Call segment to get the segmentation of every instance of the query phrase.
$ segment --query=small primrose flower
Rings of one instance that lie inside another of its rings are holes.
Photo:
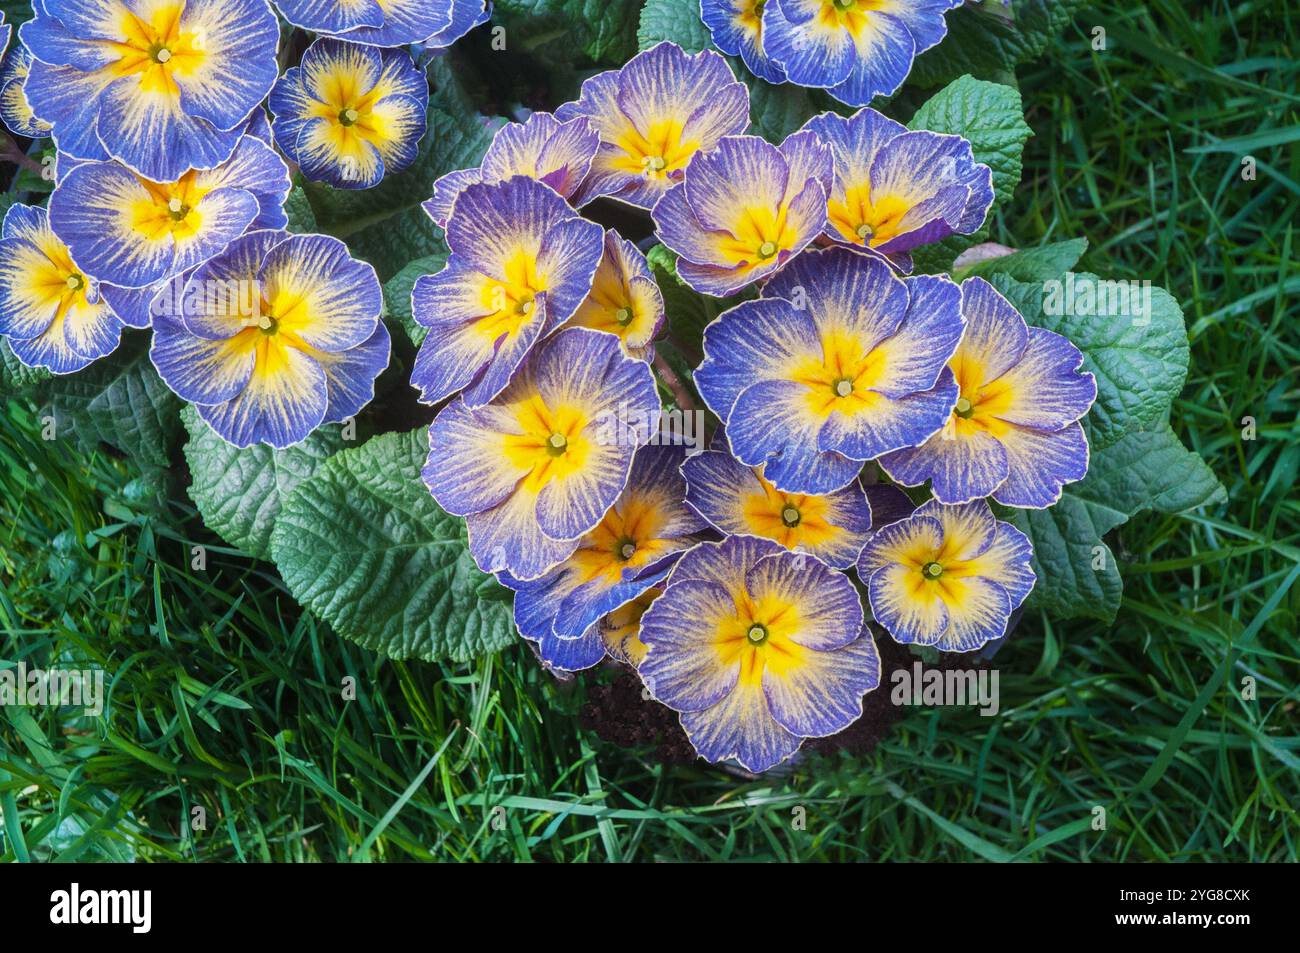
[[[975,161],[969,141],[959,137],[920,131],[913,132],[871,109],[863,109],[848,119],[829,112],[813,118],[804,126],[832,148],[836,175],[828,206],[827,235],[835,241],[884,255],[906,272],[911,272],[911,250],[956,234],[970,234],[981,227],[994,198],[990,167]]]
[[[42,138],[50,135],[51,124],[35,117],[23,88],[30,71],[31,57],[25,46],[19,43],[6,56],[0,69],[0,120],[15,135],[30,138]]]
[[[113,351],[119,344],[123,324],[109,304],[99,295],[98,284],[74,263],[67,247],[50,228],[45,209],[14,204],[6,213],[0,235],[0,334],[7,338],[12,353],[26,366],[46,368],[57,374],[71,374]]]
[[[563,122],[585,115],[600,136],[600,147],[589,176],[573,200],[575,208],[603,194],[649,210],[672,185],[681,180],[685,167],[697,153],[711,149],[725,136],[743,133],[749,122],[748,89],[735,78],[725,60],[713,50],[689,55],[674,43],[663,42],[637,55],[619,70],[604,72],[584,81],[579,100],[561,105],[554,115]]]
[[[308,31],[377,47],[398,47],[425,41],[448,30],[453,20],[453,0],[274,0],[276,6],[288,22]],[[468,6],[461,0],[461,7]]]
[[[387,174],[400,172],[411,164],[426,130],[428,83],[407,52],[321,38],[310,44],[299,66],[286,71],[271,92],[269,103],[274,119],[272,124],[275,140],[286,155],[299,164],[305,177],[345,189],[361,189],[375,186]]]
[[[726,451],[714,449],[691,457],[682,467],[688,486],[686,502],[719,531],[728,535],[751,535],[773,539],[787,549],[810,553],[837,570],[852,567],[872,528],[872,514],[862,486],[855,481],[827,495],[783,493],[763,477],[761,468],[746,467]]]
[[[97,279],[127,288],[141,288],[172,277],[209,259],[250,227],[282,227],[288,222],[282,207],[291,185],[287,167],[270,146],[251,136],[243,136],[230,157],[213,169],[188,171],[177,180],[159,183],[142,177],[119,163],[92,161],[73,165],[58,183],[49,201],[51,226],[70,247],[74,260]]]
[[[524,582],[502,573],[499,579],[516,592],[514,611],[516,624],[522,636],[545,646],[549,638],[571,641],[600,631],[591,629],[605,616],[662,582],[679,556],[708,534],[707,523],[685,504],[686,485],[679,471],[686,454],[681,446],[646,445],[636,452],[625,489],[595,528],[582,537],[573,553],[539,579]]]
[[[489,184],[503,181],[518,175],[534,178],[548,186],[566,200],[575,194],[588,173],[599,146],[599,137],[586,119],[579,117],[562,123],[550,113],[531,114],[524,123],[510,123],[498,129],[478,168],[453,171],[433,182],[433,196],[422,205],[437,225],[445,228],[457,198],[467,185],[479,183]]]
[[[594,623],[579,638],[560,638],[552,634],[545,634],[539,639],[527,639],[534,646],[545,668],[556,673],[570,673],[590,668],[608,657],[635,669],[644,657],[647,648],[640,638],[640,622],[646,610],[663,591],[659,587],[653,587]]]
[[[662,328],[665,318],[664,300],[644,255],[630,242],[622,238],[612,229],[605,233],[603,255],[594,277],[591,290],[568,323],[572,326],[583,326],[613,334],[619,338],[626,354],[639,360],[652,361],[654,352],[651,343]]]
[[[712,151],[700,154],[691,164],[683,181],[669,190],[651,212],[661,241],[679,255],[678,275],[695,290],[724,298],[753,282],[772,275],[819,235],[826,224],[826,202],[832,186],[833,168],[830,150],[808,131],[792,134],[778,147],[754,136],[725,137]]]
[[[719,543],[702,543],[681,558],[671,573],[664,592],[641,618],[640,638],[648,649],[637,670],[654,698],[680,713],[682,727],[700,755],[713,763],[733,758],[750,772],[762,772],[791,756],[805,739],[837,733],[861,715],[863,695],[879,685],[880,660],[853,583],[814,557],[789,552],[771,540],[735,535]]]
[[[786,76],[781,66],[770,57],[765,49],[763,18],[769,0],[700,0],[702,19],[710,31],[714,43],[721,51],[730,55],[739,55],[748,69],[761,79],[776,84],[785,82]]]
[[[263,442],[279,449],[300,442],[317,427],[355,414],[373,398],[374,380],[389,362],[390,338],[380,319],[383,292],[371,265],[351,259],[343,242],[324,235],[290,235],[281,231],[263,230],[248,233],[192,272],[171,315],[155,310],[151,359],[166,384],[182,398],[195,404],[199,414],[223,439],[240,448]]]
[[[1028,325],[1014,307],[982,278],[969,278],[961,286],[965,333],[950,364],[960,392],[947,427],[917,447],[886,455],[879,463],[898,482],[914,486],[931,479],[934,496],[942,502],[956,504],[991,495],[999,504],[1044,509],[1059,500],[1064,484],[1082,479],[1088,469],[1089,447],[1079,420],[1089,411],[1098,393],[1094,375],[1079,370],[1084,356],[1069,340],[1053,332]]]
[[[516,176],[500,184],[467,186],[458,199],[445,236],[451,253],[442,272],[419,278],[412,289],[413,320],[431,329],[417,354],[411,377],[426,403],[436,403],[460,390],[467,407],[481,407],[503,391],[533,345],[571,317],[588,293],[603,251],[602,228],[581,218],[551,189],[530,177]]]
[[[1012,612],[1019,607],[1035,584],[1036,577],[1030,566],[1032,547],[1027,538],[1011,524],[996,520],[986,500],[951,507],[930,499],[910,517],[885,526],[866,544],[857,564],[858,575],[867,586],[873,616],[897,642],[936,646],[943,651],[971,652],[1004,635]]]
[[[856,478],[864,462],[896,449],[919,445],[944,425],[958,396],[953,374],[946,366],[956,349],[963,328],[958,287],[944,277],[928,276],[898,278],[882,260],[839,247],[804,253],[764,287],[762,296],[724,312],[704,332],[705,359],[693,378],[705,402],[723,420],[734,456],[749,466],[764,466],[764,477],[783,492],[821,495],[844,487]]]
[[[915,56],[940,42],[948,31],[943,14],[961,4],[963,0],[771,0],[763,15],[766,52],[782,66],[790,82],[805,86],[827,88],[831,95],[850,106],[864,106],[877,96],[896,93],[910,71]]]
[[[430,454],[422,475],[436,501],[446,511],[466,518],[471,553],[484,573],[505,573],[521,582],[538,579],[578,550],[584,536],[597,527],[625,488],[636,450],[649,441],[650,433],[636,431],[617,442],[606,439],[609,418],[624,412],[647,420],[661,408],[649,366],[624,356],[614,337],[584,328],[566,328],[543,340],[519,367],[509,387],[488,404],[473,408],[460,398],[444,407],[430,427]]]
[[[245,120],[270,90],[277,76],[278,23],[266,0],[43,0],[35,5],[36,17],[19,28],[22,39],[34,58],[25,90],[35,116],[52,124],[52,135],[59,149],[81,159],[116,159],[153,181],[174,181],[192,169],[210,169],[229,157],[241,137]]]

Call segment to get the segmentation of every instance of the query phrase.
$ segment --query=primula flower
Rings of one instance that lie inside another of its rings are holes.
[[[500,184],[467,186],[458,199],[445,237],[451,253],[443,270],[436,275],[419,277],[412,290],[413,320],[431,329],[417,355],[410,379],[427,403],[435,403],[464,388],[463,399],[468,407],[481,406],[503,391],[533,345],[568,319],[586,297],[603,252],[603,232],[598,225],[579,218],[553,190],[529,177],[517,176]]]
[[[892,523],[871,537],[857,563],[858,574],[868,590],[872,614],[897,642],[936,646],[943,651],[971,652],[1004,635],[1011,613],[1022,604],[1037,579],[1030,565],[1032,546],[1020,530],[995,518],[986,500],[952,507],[932,500],[919,507],[911,517]]]
[[[554,114],[562,121],[587,116],[602,141],[589,176],[574,199],[575,207],[603,194],[648,209],[678,180],[695,154],[711,149],[725,136],[743,133],[749,122],[749,103],[747,87],[736,80],[723,57],[711,50],[689,55],[674,43],[665,42],[637,55],[619,70],[603,72],[583,82],[579,100],[563,104]]]
[[[550,637],[569,641],[585,636],[600,619],[662,582],[680,554],[706,537],[708,524],[685,503],[686,485],[679,470],[686,457],[683,447],[648,445],[638,449],[624,490],[595,528],[582,537],[573,553],[539,579],[523,582],[502,573],[501,581],[516,592],[514,608],[515,623],[523,637],[541,643],[544,655]]]
[[[428,87],[426,77],[404,50],[383,49],[330,39],[318,39],[305,51],[300,66],[287,70],[269,95],[275,141],[290,158],[298,163],[307,179],[324,181],[337,188],[362,189],[376,185],[386,174],[397,173],[409,166],[417,155],[418,144],[425,134]]]
[[[560,123],[551,113],[533,113],[524,123],[510,123],[498,129],[478,168],[453,171],[433,182],[433,196],[422,205],[437,225],[445,228],[457,198],[468,185],[479,183],[492,184],[520,175],[536,179],[549,186],[563,198],[568,199],[575,193],[588,173],[599,146],[599,137],[586,119],[581,117]]]
[[[24,86],[30,70],[31,55],[20,42],[8,53],[0,69],[0,120],[15,135],[30,138],[42,138],[50,135],[51,124],[35,117],[27,97]]]
[[[616,335],[620,339],[625,353],[639,360],[652,361],[654,352],[651,343],[662,328],[665,318],[665,308],[663,298],[645,257],[632,243],[622,238],[612,229],[605,233],[603,255],[594,277],[591,290],[569,321],[570,326],[584,326]]]
[[[963,332],[959,287],[935,275],[899,279],[885,262],[840,247],[804,253],[765,286],[761,297],[726,311],[704,331],[705,359],[693,378],[704,400],[724,422],[734,456],[750,466],[764,466],[764,477],[785,492],[825,495],[853,481],[864,462],[899,448],[918,445],[944,425],[957,398],[957,386],[947,365]]]
[[[694,456],[685,462],[683,472],[688,484],[686,502],[718,530],[727,535],[752,535],[773,539],[787,549],[810,553],[838,570],[852,566],[870,533],[873,517],[862,487],[856,481],[827,495],[783,493],[763,477],[761,468],[748,467],[735,459],[729,452],[713,449]]]
[[[123,323],[99,293],[98,284],[74,263],[67,247],[50,228],[45,209],[14,204],[6,214],[0,234],[0,334],[5,336],[14,355],[25,365],[46,368],[57,374],[68,374],[81,369],[118,347]]]
[[[345,245],[334,237],[265,230],[248,233],[192,273],[172,314],[155,313],[151,357],[164,382],[181,397],[196,404],[198,412],[223,439],[240,448],[261,442],[279,448],[298,443],[322,423],[340,421],[356,413],[372,399],[375,378],[388,364],[391,341],[380,319],[382,292],[372,265],[351,259]]]
[[[710,31],[714,44],[722,51],[730,55],[739,55],[751,72],[770,83],[783,83],[786,79],[785,72],[778,63],[771,59],[764,47],[763,13],[769,4],[768,0],[700,0],[702,19]]]
[[[648,420],[660,407],[653,377],[647,364],[625,357],[614,337],[580,327],[559,330],[531,352],[507,389],[488,404],[473,409],[461,398],[444,407],[430,427],[430,454],[422,476],[438,504],[447,512],[466,517],[470,550],[481,570],[492,573],[504,572],[519,581],[535,580],[570,556],[579,546],[583,537],[597,526],[625,488],[636,449],[649,441],[650,432],[633,431],[615,441],[606,439],[610,418],[621,413]]]
[[[116,159],[155,182],[177,180],[190,170],[212,168],[230,156],[243,133],[244,122],[270,90],[277,76],[278,22],[265,0],[43,0],[35,5],[36,16],[19,30],[34,59],[25,92],[37,117],[53,124],[52,134],[59,149],[81,159]]]
[[[821,233],[826,223],[827,198],[832,188],[833,171],[831,151],[810,132],[798,132],[776,147],[754,136],[725,137],[712,152],[700,154],[691,164],[683,181],[668,191],[655,207],[652,214],[661,241],[679,255],[677,275],[698,292],[724,297],[777,271]]]
[[[963,0],[770,0],[763,17],[766,52],[782,66],[790,82],[805,86],[827,88],[832,96],[852,106],[866,105],[876,96],[896,93],[910,71],[915,56],[940,42],[948,31],[943,14],[961,4]]]
[[[1059,500],[1064,484],[1082,479],[1088,469],[1089,449],[1080,421],[1096,399],[1097,389],[1094,375],[1079,370],[1084,356],[1071,342],[1056,333],[1028,325],[1014,307],[985,280],[971,277],[962,284],[962,310],[967,330],[950,364],[960,392],[947,427],[920,446],[881,457],[880,464],[895,481],[914,486],[931,479],[934,496],[943,503],[960,503],[990,495],[1001,504],[1044,509]]]
[[[530,639],[545,668],[556,673],[569,673],[590,668],[608,657],[636,669],[646,652],[646,646],[640,639],[640,623],[645,611],[663,591],[655,586],[597,621],[578,638],[561,638],[549,633],[538,639]]]
[[[117,162],[79,162],[63,175],[49,201],[51,226],[68,245],[76,262],[97,279],[127,288],[141,288],[172,277],[212,257],[251,227],[283,227],[287,221],[282,206],[290,188],[288,169],[271,147],[251,136],[243,136],[233,154],[214,169],[188,171],[177,180],[161,183],[145,179]]]
[[[771,540],[736,535],[718,543],[703,543],[682,557],[674,568],[663,592],[641,619],[640,638],[648,650],[638,669],[653,697],[680,713],[682,726],[698,753],[711,762],[735,759],[748,771],[761,772],[792,756],[805,738],[827,736],[844,728],[862,714],[862,695],[879,685],[879,658],[853,583],[814,557],[789,552]]]
[[[924,131],[913,132],[873,110],[864,109],[847,119],[831,113],[820,114],[804,125],[832,148],[835,167],[834,183],[828,206],[827,235],[836,241],[885,255],[906,271],[911,271],[910,250],[956,234],[969,234],[981,227],[994,198],[990,167],[975,162],[970,143],[963,138]]]

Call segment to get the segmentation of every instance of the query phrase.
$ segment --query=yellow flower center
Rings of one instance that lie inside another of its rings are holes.
[[[610,139],[620,153],[613,163],[617,168],[656,181],[666,180],[670,175],[684,169],[701,145],[699,140],[686,137],[683,122],[676,118],[666,118],[653,122],[647,129],[638,129],[630,120]]]
[[[943,573],[943,567],[937,562],[931,561],[924,564],[921,571],[926,578],[931,580],[938,579]]]
[[[782,511],[781,517],[785,526],[793,528],[799,525],[801,520],[801,515],[799,510],[793,506],[786,506]]]
[[[202,66],[207,56],[202,33],[182,29],[181,18],[185,4],[180,2],[156,6],[147,17],[138,16],[121,5],[122,11],[118,24],[119,40],[104,43],[119,57],[100,71],[107,79],[137,75],[142,92],[167,94],[174,97],[180,96],[176,76],[192,77]]]

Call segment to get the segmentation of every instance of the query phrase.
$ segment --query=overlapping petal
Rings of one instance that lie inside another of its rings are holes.
[[[714,44],[724,53],[740,56],[745,65],[758,77],[770,83],[783,83],[786,78],[784,70],[767,52],[764,42],[764,20],[767,4],[766,0],[700,0],[701,16],[710,31]]]

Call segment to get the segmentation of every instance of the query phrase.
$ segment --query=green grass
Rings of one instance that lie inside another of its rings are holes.
[[[744,782],[705,767],[662,768],[644,753],[608,748],[578,726],[582,687],[545,678],[521,647],[462,667],[387,663],[335,637],[297,609],[271,570],[214,544],[190,511],[160,521],[142,502],[128,465],[105,457],[85,458],[64,441],[42,441],[31,409],[10,400],[0,434],[0,614],[7,662],[100,664],[112,675],[112,700],[104,720],[82,723],[39,708],[0,710],[1,860],[110,858],[226,860],[540,860],[773,859],[1296,860],[1300,826],[1300,639],[1300,504],[1293,489],[1300,463],[1300,279],[1293,227],[1300,205],[1300,30],[1284,4],[1162,1],[1090,9],[1020,80],[1033,129],[1021,192],[995,225],[994,238],[1017,246],[1084,235],[1091,243],[1084,269],[1166,285],[1182,303],[1192,338],[1192,375],[1174,410],[1175,429],[1209,461],[1229,492],[1229,505],[1184,517],[1144,516],[1121,528],[1112,546],[1124,562],[1126,600],[1114,626],[1026,620],[1000,656],[1002,715],[993,721],[964,710],[916,710],[868,760],[805,760],[791,777]],[[190,571],[191,543],[210,545],[207,572]],[[205,809],[208,829],[187,837],[192,808]],[[1240,179],[1243,151],[1257,158],[1257,179]],[[1107,50],[1092,50],[1093,26],[1107,29]],[[1245,416],[1256,418],[1257,440],[1240,439]],[[1256,679],[1258,700],[1240,698],[1244,677]],[[356,678],[356,701],[341,698],[345,676]],[[1107,810],[1106,830],[1091,829],[1095,806]],[[805,830],[792,825],[793,808],[806,809]]]

